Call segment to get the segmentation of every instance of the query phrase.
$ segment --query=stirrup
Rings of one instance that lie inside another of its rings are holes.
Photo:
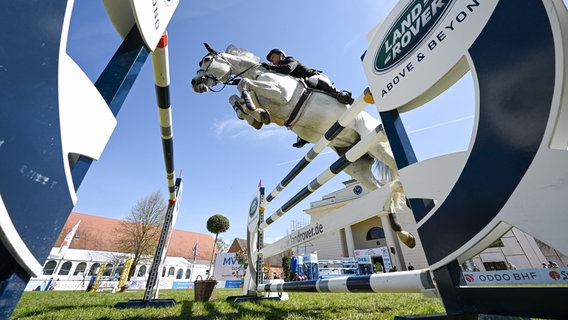
[[[292,146],[296,148],[301,148],[309,142],[303,139],[298,136],[297,139],[297,140]]]

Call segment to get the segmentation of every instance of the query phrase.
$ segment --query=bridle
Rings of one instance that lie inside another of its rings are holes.
[[[252,65],[241,72],[232,76],[230,75],[233,73],[231,63],[220,53],[216,52],[214,53],[210,53],[203,58],[199,64],[201,66],[203,63],[203,59],[208,56],[212,56],[212,60],[209,64],[205,69],[198,69],[197,72],[203,71],[204,75],[201,77],[200,81],[206,85],[209,90],[216,93],[221,91],[228,85],[237,85],[240,81],[239,77],[251,69],[256,67],[260,65],[259,63]],[[207,73],[208,69],[212,64],[214,60],[218,57],[226,62],[230,67],[229,71],[229,75],[226,81],[223,81],[222,79],[215,76]],[[224,85],[220,89],[216,90],[206,84],[208,79],[213,79],[216,83],[221,83]]]

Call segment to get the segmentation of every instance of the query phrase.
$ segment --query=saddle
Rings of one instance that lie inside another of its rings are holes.
[[[312,92],[317,92],[325,94],[336,99],[343,104],[353,104],[354,100],[351,95],[351,92],[345,91],[339,91],[335,90],[331,91],[327,90],[327,91],[320,88],[314,88],[309,85],[305,79],[301,78],[297,78],[303,86],[304,88],[303,92],[287,120],[285,121],[284,126],[289,127],[297,117],[305,102]]]

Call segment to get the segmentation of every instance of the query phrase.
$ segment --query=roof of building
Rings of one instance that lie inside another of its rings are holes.
[[[79,221],[81,221],[69,248],[87,250],[118,252],[119,250],[117,245],[122,236],[115,231],[124,221],[122,220],[109,218],[74,212],[71,212],[66,222],[54,247],[60,247],[65,237]],[[193,249],[196,243],[198,244],[197,260],[210,260],[214,242],[212,235],[174,229],[167,256],[174,257],[183,257],[193,261]]]
[[[235,252],[235,253],[239,251],[239,250],[243,250],[247,248],[246,240],[244,239],[239,238],[235,238],[232,243],[227,252],[231,253]]]

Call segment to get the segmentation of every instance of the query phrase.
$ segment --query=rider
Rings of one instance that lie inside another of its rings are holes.
[[[303,79],[309,87],[327,92],[338,100],[341,104],[352,104],[354,100],[350,92],[346,91],[340,91],[336,89],[327,76],[320,71],[307,67],[291,56],[287,56],[283,50],[276,48],[274,48],[267,54],[266,59],[272,62],[272,64],[262,62],[262,66],[269,70]],[[298,137],[297,142],[293,144],[293,146],[299,148],[305,145],[308,142]]]
[[[262,66],[269,70],[284,74],[288,74],[297,78],[305,79],[306,83],[312,88],[321,90],[327,92],[337,99],[340,103],[347,104],[352,104],[354,100],[351,96],[351,92],[337,90],[326,75],[319,71],[306,66],[291,56],[287,56],[283,50],[276,48],[270,51],[267,55],[267,59],[273,63],[262,63]]]

